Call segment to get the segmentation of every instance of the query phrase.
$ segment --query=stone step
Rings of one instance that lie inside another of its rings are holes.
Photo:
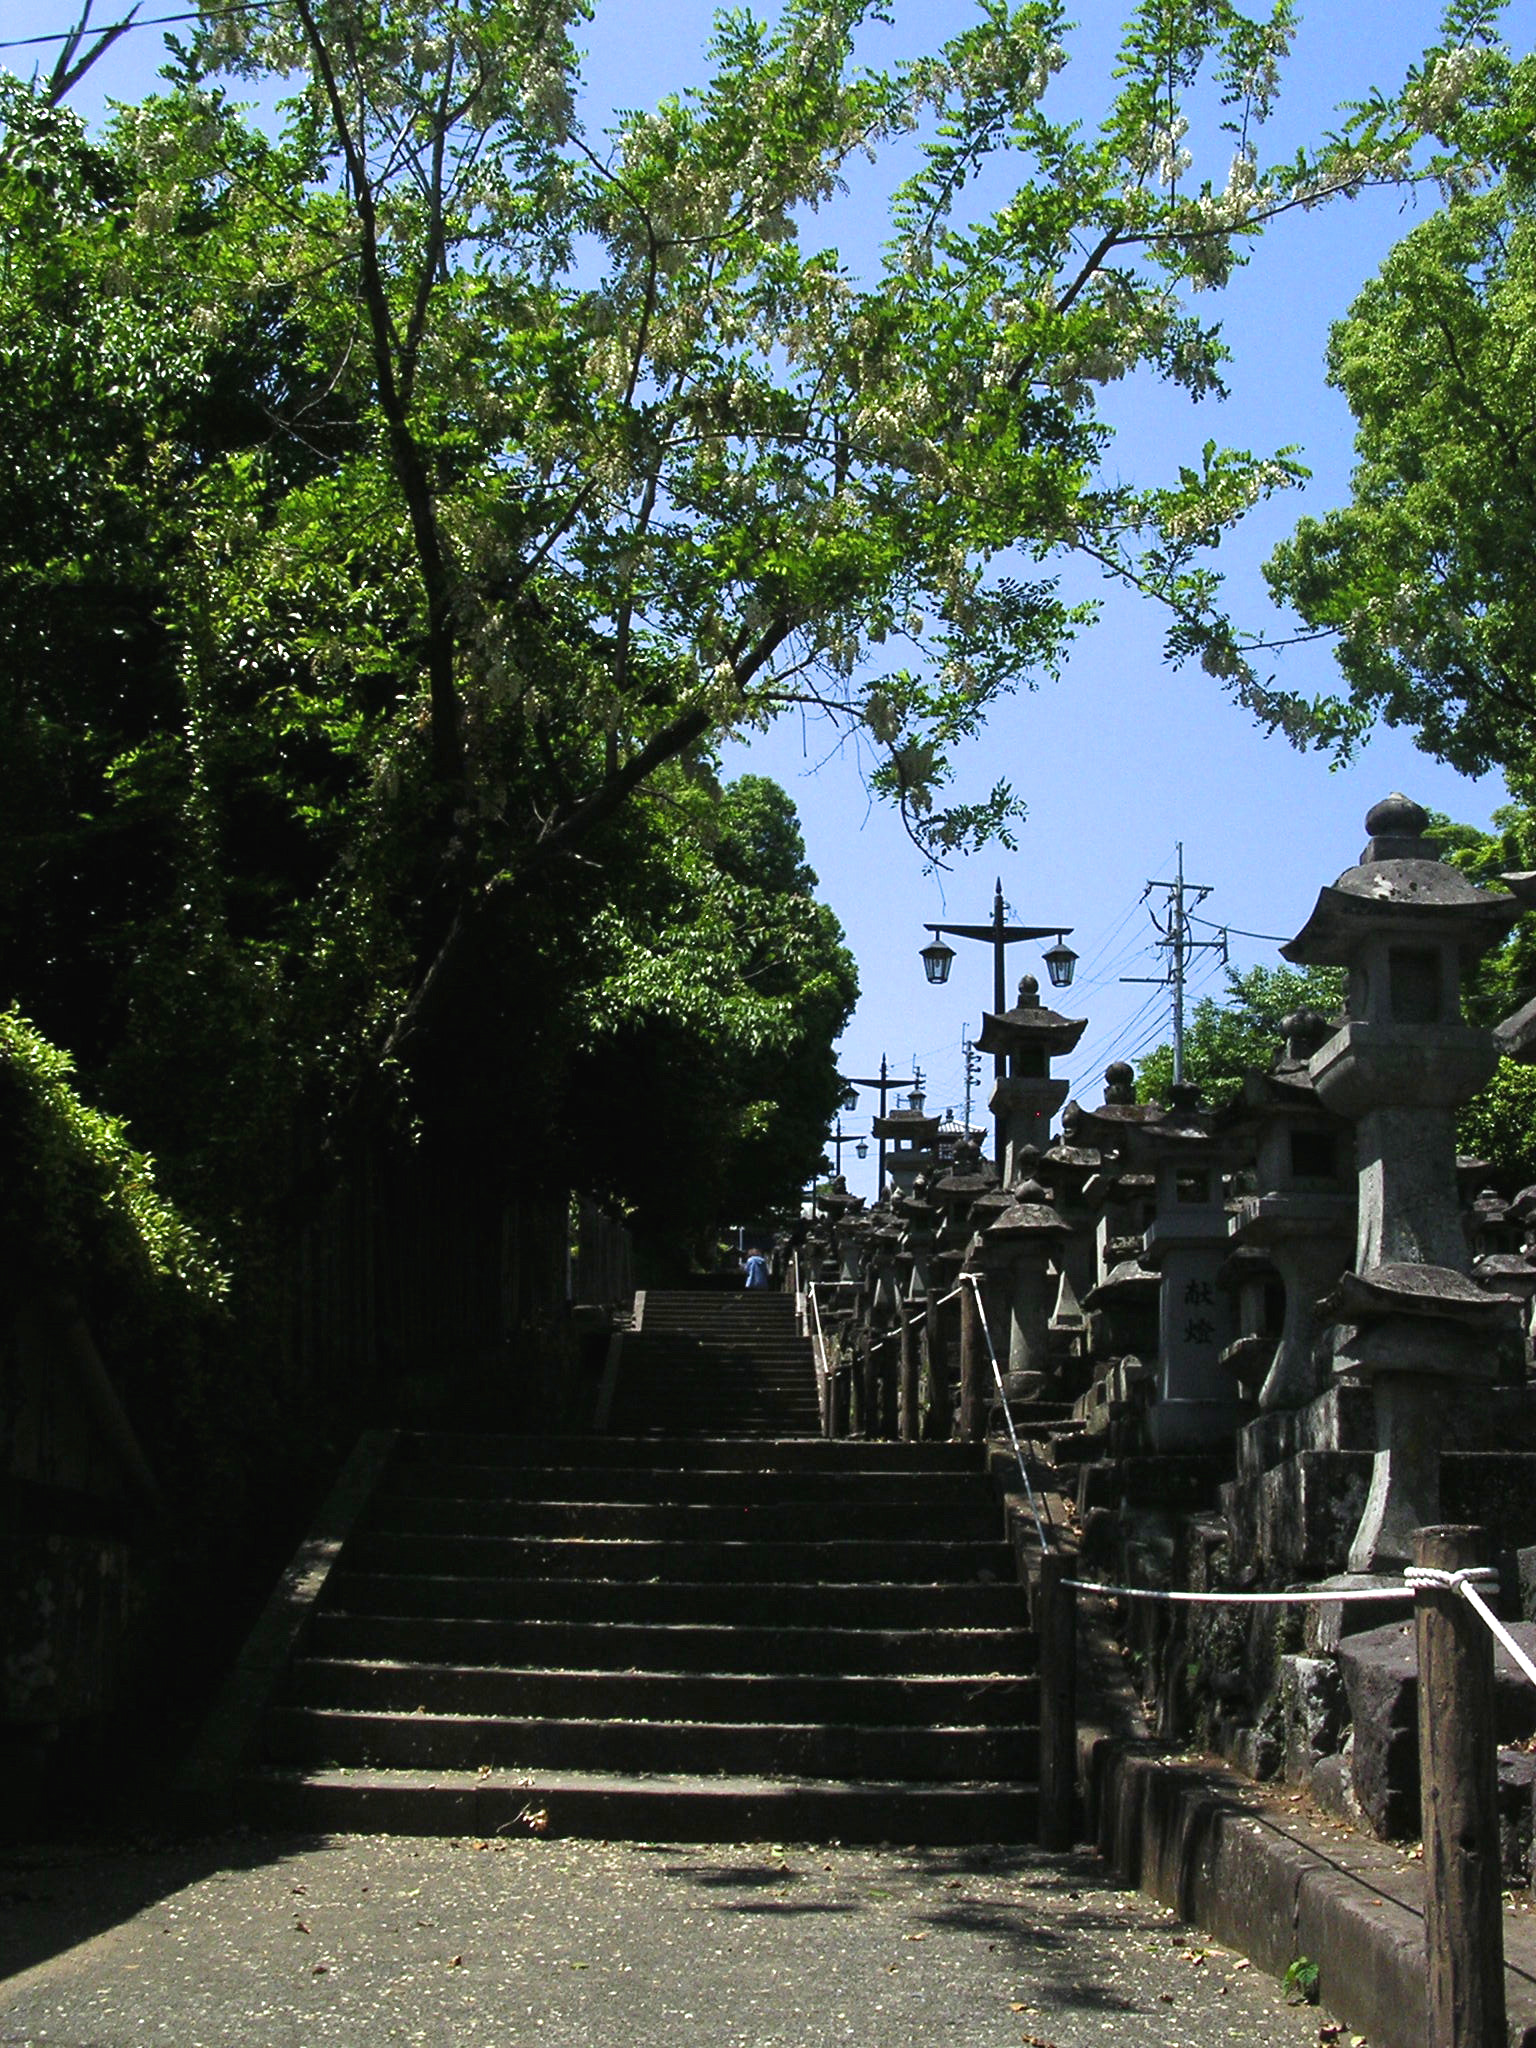
[[[264,1769],[245,1776],[242,1807],[255,1825],[274,1830],[464,1836],[473,1839],[529,1835],[674,1842],[813,1841],[951,1846],[1034,1841],[1037,1832],[1034,1785],[1017,1781],[948,1783],[816,1782],[761,1776],[504,1771],[493,1768],[461,1771]]]
[[[967,1724],[934,1727],[678,1721],[525,1719],[496,1715],[368,1712],[326,1708],[275,1706],[264,1724],[264,1761],[287,1765],[464,1770],[485,1768],[609,1770],[627,1773],[696,1769],[703,1758],[718,1772],[837,1779],[914,1779],[1029,1776],[1036,1752],[1037,1732],[1022,1725],[1004,1729]]]
[[[895,1727],[963,1726],[1012,1727],[1036,1724],[1038,1690],[1033,1674],[999,1672],[859,1677],[775,1671],[726,1674],[512,1667],[365,1658],[337,1659],[310,1655],[295,1661],[283,1691],[288,1706],[408,1715],[414,1713],[518,1719],[709,1722]]]
[[[614,1622],[643,1626],[690,1625],[798,1626],[882,1630],[1015,1628],[1022,1622],[1022,1593],[1013,1581],[942,1584],[711,1582],[581,1579],[559,1580],[367,1572],[352,1563],[350,1551],[326,1588],[325,1611],[361,1614],[419,1615],[519,1621]]]
[[[367,1571],[484,1577],[580,1580],[807,1583],[956,1584],[989,1580],[1006,1582],[1013,1574],[1012,1555],[1005,1542],[874,1538],[804,1542],[788,1540],[710,1541],[585,1540],[580,1538],[412,1534],[365,1528],[356,1534],[347,1548],[357,1567]]]
[[[393,1496],[378,1502],[369,1526],[392,1533],[533,1538],[579,1538],[585,1546],[608,1540],[696,1543],[714,1540],[748,1542],[782,1538],[791,1531],[798,1542],[827,1539],[887,1540],[893,1525],[920,1530],[925,1541],[990,1543],[999,1540],[1003,1528],[1001,1503],[986,1499],[946,1503],[842,1503],[832,1500],[802,1501],[793,1506],[687,1502],[503,1501],[475,1498]]]
[[[650,1626],[614,1621],[589,1623],[414,1614],[321,1611],[313,1617],[305,1640],[309,1654],[319,1657],[355,1659],[365,1657],[472,1665],[518,1665],[526,1668],[730,1673],[791,1672],[809,1674],[915,1676],[927,1674],[1020,1673],[1032,1671],[1037,1648],[1033,1632],[1024,1628],[872,1628],[663,1623]]]
[[[981,1473],[985,1465],[979,1446],[957,1443],[905,1444],[887,1440],[799,1438],[766,1441],[729,1437],[703,1442],[689,1436],[670,1444],[650,1438],[633,1440],[615,1432],[599,1437],[556,1437],[452,1431],[403,1435],[397,1454],[399,1462],[444,1465],[460,1463],[534,1472],[577,1464],[592,1470],[634,1466],[646,1469],[771,1470],[780,1473],[906,1472],[933,1471]]]
[[[788,1512],[832,1498],[853,1506],[884,1504],[901,1516],[919,1516],[938,1508],[976,1502],[978,1480],[973,1472],[848,1471],[830,1477],[799,1471],[694,1468],[685,1472],[658,1466],[521,1470],[493,1465],[397,1465],[387,1477],[383,1498],[436,1498],[623,1503],[664,1502],[765,1506]]]

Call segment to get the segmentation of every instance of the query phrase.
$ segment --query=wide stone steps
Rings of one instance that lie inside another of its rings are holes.
[[[939,1844],[1028,1841],[1037,1823],[1036,1790],[1025,1782],[938,1784],[811,1780],[740,1773],[725,1777],[689,1772],[635,1775],[613,1771],[431,1770],[274,1767],[253,1788],[249,1811],[267,1826],[280,1829],[447,1834],[482,1837],[545,1831],[600,1838],[704,1843],[753,1841]]]
[[[401,1497],[379,1505],[392,1534],[577,1540],[588,1547],[599,1541],[694,1544],[766,1543],[790,1525],[799,1540],[888,1540],[894,1517],[906,1510],[926,1541],[996,1543],[995,1504],[974,1498],[967,1500],[929,1503],[916,1496],[858,1502],[799,1500],[790,1507],[765,1500],[759,1502],[499,1500],[476,1496]]]
[[[1019,1590],[1012,1582],[906,1584],[811,1582],[774,1583],[719,1580],[702,1584],[670,1579],[644,1582],[596,1579],[554,1581],[461,1575],[363,1575],[344,1569],[337,1573],[327,1595],[345,1612],[526,1621],[637,1623],[648,1627],[736,1625],[859,1627],[881,1630],[1018,1628],[1022,1621]]]
[[[727,1674],[660,1670],[544,1669],[403,1659],[384,1661],[313,1657],[296,1660],[283,1694],[289,1707],[351,1709],[396,1715],[487,1716],[581,1720],[896,1727],[1000,1726],[1034,1725],[1037,1689],[1033,1676],[976,1673],[885,1676],[775,1672]]]
[[[811,1342],[797,1330],[793,1301],[783,1294],[756,1290],[733,1293],[649,1292],[637,1299],[638,1329],[622,1337],[608,1426],[615,1433],[650,1436],[743,1434],[769,1436],[819,1433],[820,1419]]]
[[[499,1714],[390,1713],[341,1708],[278,1708],[267,1719],[267,1754],[277,1764],[461,1769],[498,1768],[611,1770],[628,1773],[697,1770],[704,1759],[717,1772],[886,1781],[1023,1777],[1036,1735],[1032,1728],[869,1726],[764,1723],[528,1718]]]
[[[676,1541],[422,1534],[373,1527],[360,1531],[349,1548],[357,1568],[391,1574],[517,1579],[712,1583],[819,1583],[824,1576],[846,1587],[867,1581],[882,1585],[1007,1581],[1013,1564],[1006,1544],[914,1539]]]
[[[325,1555],[322,1583],[285,1665],[268,1667],[243,1778],[245,1818],[274,1826],[487,1834],[518,1829],[676,1840],[813,1839],[947,1843],[1018,1840],[1034,1834],[1038,1704],[1035,1648],[999,1501],[978,1447],[827,1441],[818,1435],[811,1361],[784,1296],[647,1296],[641,1336],[627,1336],[607,1435],[529,1439],[465,1429],[384,1440],[350,1496],[340,1536],[316,1535],[305,1556]]]
[[[414,1499],[490,1499],[502,1503],[638,1505],[646,1502],[677,1506],[678,1473],[645,1465],[515,1469],[500,1465],[438,1465],[397,1462],[386,1480],[388,1493]],[[905,1471],[840,1469],[836,1499],[852,1508],[870,1506],[930,1514],[976,1501],[974,1459],[968,1470],[925,1470],[919,1486]],[[766,1505],[790,1517],[804,1507],[824,1505],[825,1497],[814,1474],[803,1486],[786,1470],[723,1466],[690,1468],[687,1475],[688,1506],[695,1508],[721,1505],[750,1508]]]
[[[953,1675],[990,1685],[999,1677],[1033,1670],[1034,1638],[1026,1629],[805,1627],[719,1623],[654,1623],[500,1619],[471,1615],[327,1611],[313,1617],[306,1643],[313,1659],[359,1662],[371,1657],[412,1665],[489,1666],[544,1671],[657,1671],[707,1674],[785,1672],[834,1675],[841,1686],[857,1676]]]

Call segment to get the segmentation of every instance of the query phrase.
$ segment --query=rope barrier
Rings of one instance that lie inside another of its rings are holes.
[[[1479,1615],[1528,1680],[1536,1686],[1536,1666],[1485,1602],[1478,1588],[1484,1586],[1498,1587],[1500,1581],[1498,1571],[1488,1567],[1465,1568],[1457,1571],[1445,1571],[1435,1567],[1407,1567],[1404,1575],[1410,1587],[1453,1591],[1464,1598]]]
[[[1062,1582],[1073,1590],[1095,1595],[1136,1598],[1179,1604],[1329,1604],[1335,1602],[1392,1600],[1410,1597],[1412,1589],[1405,1585],[1374,1588],[1322,1588],[1253,1592],[1235,1590],[1222,1592],[1130,1587],[1071,1579]]]
[[[1131,1587],[1069,1578],[1062,1583],[1074,1591],[1098,1596],[1132,1598],[1174,1604],[1211,1605],[1315,1605],[1357,1601],[1377,1602],[1413,1598],[1421,1588],[1453,1592],[1469,1602],[1526,1678],[1536,1686],[1536,1665],[1488,1606],[1479,1589],[1499,1587],[1501,1575],[1492,1567],[1472,1567],[1451,1571],[1428,1567],[1405,1567],[1402,1584],[1376,1587],[1307,1588],[1282,1591],[1206,1591]]]
[[[960,1277],[960,1287],[969,1282],[974,1290],[976,1311],[992,1367],[993,1375],[1013,1450],[1023,1483],[1029,1509],[1035,1525],[1043,1554],[1050,1548],[1048,1543],[1024,1457],[1014,1424],[1003,1378],[986,1320],[981,1294],[979,1276],[963,1272]]]

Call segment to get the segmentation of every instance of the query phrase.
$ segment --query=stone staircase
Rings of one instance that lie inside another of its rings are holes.
[[[798,1332],[793,1298],[777,1291],[742,1289],[730,1292],[650,1290],[636,1295],[635,1329],[622,1336],[614,1393],[602,1425],[613,1433],[663,1436],[744,1434],[779,1438],[820,1432],[811,1340]]]
[[[780,1419],[777,1360],[750,1365],[747,1323],[784,1327],[776,1306],[710,1301],[707,1327],[657,1318],[651,1296],[641,1326],[655,1344],[640,1385],[644,1417],[732,1415],[735,1433],[529,1438],[464,1431],[366,1439],[338,1501],[290,1572],[230,1687],[243,1732],[205,1740],[203,1756],[229,1758],[241,1818],[290,1828],[483,1835],[519,1831],[669,1840],[806,1839],[948,1843],[1033,1839],[1037,1734],[1034,1643],[998,1496],[980,1446],[851,1442],[750,1433]],[[741,1372],[718,1411],[708,1393],[725,1355]]]

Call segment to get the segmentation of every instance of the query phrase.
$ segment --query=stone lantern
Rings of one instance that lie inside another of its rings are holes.
[[[1041,1005],[1037,979],[1027,974],[1019,981],[1017,1006],[1000,1014],[984,1013],[982,1030],[974,1043],[979,1051],[1007,1059],[1007,1071],[995,1082],[989,1105],[997,1118],[1003,1141],[1002,1182],[1009,1187],[1023,1176],[1020,1152],[1028,1145],[1042,1153],[1050,1141],[1050,1120],[1067,1098],[1070,1083],[1051,1077],[1051,1059],[1072,1052],[1086,1028],[1087,1019],[1071,1020]]]
[[[909,1193],[919,1174],[931,1173],[936,1165],[936,1149],[941,1119],[925,1113],[922,1094],[913,1093],[907,1107],[876,1118],[872,1125],[872,1134],[890,1148],[884,1154],[887,1178],[901,1194]]]
[[[931,1290],[930,1264],[940,1213],[939,1205],[931,1196],[928,1177],[919,1174],[909,1192],[894,1197],[892,1207],[902,1220],[904,1228],[902,1255],[907,1272],[905,1295],[909,1302],[921,1301]]]
[[[1307,925],[1281,952],[1297,965],[1337,965],[1348,969],[1345,1021],[1312,1057],[1308,1068],[1322,1104],[1355,1124],[1358,1168],[1357,1271],[1405,1263],[1465,1272],[1468,1252],[1456,1196],[1456,1112],[1491,1076],[1498,1060],[1492,1033],[1463,1023],[1460,1004],[1460,973],[1505,937],[1520,911],[1513,897],[1479,888],[1441,860],[1437,844],[1426,838],[1427,812],[1396,793],[1367,813],[1368,842],[1360,863],[1322,891]]]
[[[1232,1239],[1241,1252],[1265,1254],[1284,1289],[1283,1323],[1268,1352],[1257,1393],[1261,1410],[1301,1407],[1320,1391],[1314,1357],[1319,1331],[1316,1304],[1349,1264],[1355,1233],[1354,1163],[1348,1127],[1320,1103],[1308,1063],[1333,1030],[1319,1011],[1301,1010],[1283,1020],[1287,1043],[1268,1074],[1249,1073],[1239,1101],[1222,1121],[1249,1136],[1254,1148],[1256,1189],[1234,1200]]]
[[[1520,911],[1513,897],[1479,888],[1441,860],[1422,807],[1395,793],[1367,813],[1368,842],[1360,862],[1322,892],[1307,925],[1281,952],[1298,965],[1340,965],[1349,971],[1345,1020],[1307,1063],[1320,1103],[1355,1126],[1357,1189],[1356,1270],[1344,1275],[1329,1302],[1336,1372],[1373,1387],[1376,1439],[1370,1493],[1349,1554],[1352,1572],[1370,1572],[1409,1561],[1411,1529],[1439,1521],[1439,1449],[1443,1404],[1458,1386],[1493,1379],[1498,1346],[1515,1310],[1467,1277],[1470,1260],[1457,1191],[1456,1112],[1493,1073],[1498,1055],[1492,1034],[1462,1021],[1460,974],[1506,935]]]
[[[1050,1286],[1049,1261],[1069,1227],[1048,1201],[1045,1189],[1035,1180],[1025,1180],[1013,1192],[1011,1200],[982,1231],[973,1258],[991,1278],[1006,1303],[1006,1354],[1000,1342],[997,1348],[1006,1357],[1010,1396],[1027,1399],[1039,1396],[1049,1372],[1049,1320],[1055,1289]]]
[[[1144,1237],[1143,1263],[1161,1274],[1156,1398],[1148,1413],[1148,1429],[1155,1451],[1183,1451],[1201,1448],[1231,1433],[1247,1412],[1221,1356],[1236,1335],[1233,1301],[1218,1282],[1230,1245],[1222,1172],[1230,1153],[1213,1135],[1213,1118],[1198,1106],[1198,1091],[1182,1083],[1162,1119],[1144,1126],[1139,1140],[1154,1167],[1157,1208]]]

